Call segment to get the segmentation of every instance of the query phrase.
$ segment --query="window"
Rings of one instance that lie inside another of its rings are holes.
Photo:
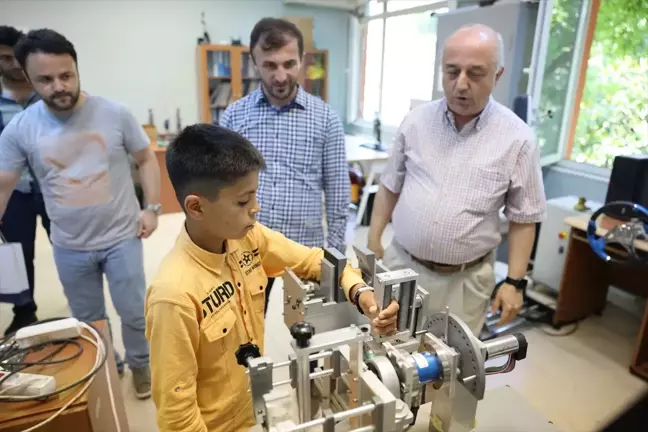
[[[574,132],[567,146],[565,158],[610,169],[616,155],[648,154],[648,37],[648,2],[637,0],[594,0],[593,11],[590,17],[589,29],[591,34],[591,45],[585,54],[586,66],[581,77],[581,90],[579,103],[573,115]]]
[[[560,160],[566,134],[569,124],[567,120],[571,107],[570,101],[573,97],[573,88],[577,80],[578,70],[580,29],[584,23],[583,12],[587,10],[585,0],[553,0],[553,8],[546,11],[551,14],[550,29],[548,33],[548,38],[544,63],[538,110],[535,117],[535,124],[542,158],[550,157],[552,163]]]
[[[616,155],[648,154],[648,45],[648,2],[640,0],[553,0],[550,29],[547,44],[536,123],[544,163],[565,159],[610,169]]]
[[[367,10],[367,17],[361,28],[361,52],[362,56],[359,91],[360,95],[356,120],[372,122],[378,114],[384,126],[396,128],[409,110],[412,99],[431,99],[433,89],[436,46],[436,18],[431,12],[442,13],[448,10],[446,1],[432,0],[393,0],[379,1],[375,0],[368,3]]]

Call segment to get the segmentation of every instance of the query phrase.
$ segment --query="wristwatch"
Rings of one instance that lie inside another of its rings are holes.
[[[147,210],[151,211],[157,215],[159,216],[162,212],[162,205],[158,203],[156,204],[146,204],[148,205],[144,208]]]
[[[527,285],[527,281],[526,278],[520,279],[514,279],[510,277],[507,276],[504,282],[505,283],[511,285],[515,287],[517,291],[524,291]]]
[[[359,296],[364,292],[365,292],[369,291],[374,292],[374,288],[370,286],[366,285],[358,288],[355,292],[352,299],[351,299],[353,304],[356,305],[357,308],[360,313],[360,314],[364,315],[364,311],[362,309],[359,304]]]

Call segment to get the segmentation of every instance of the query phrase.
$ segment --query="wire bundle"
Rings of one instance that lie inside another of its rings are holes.
[[[485,369],[485,375],[491,375],[503,373],[508,373],[514,370],[516,362],[515,358],[511,355],[509,355],[507,361],[504,365],[500,366],[493,367],[489,367]]]
[[[10,337],[0,341],[0,367],[10,372],[0,380],[0,385],[14,375],[29,367],[59,364],[78,358],[83,353],[83,346],[75,339],[59,339],[37,344],[27,348],[19,348],[11,337]],[[81,337],[95,346],[96,350],[95,362],[91,370],[82,378],[75,382],[44,395],[30,396],[2,395],[15,386],[0,391],[0,402],[12,402],[43,401],[51,397],[62,393],[80,385],[84,384],[82,388],[63,406],[59,410],[46,420],[22,432],[31,432],[50,422],[78,400],[87,390],[94,380],[97,373],[105,364],[107,357],[106,341],[101,333],[90,323],[79,322],[80,327],[90,333],[91,337],[82,332]],[[31,351],[51,345],[58,346],[53,351],[36,361],[27,362],[16,359]],[[69,345],[74,345],[78,348],[73,354],[61,359],[53,358]],[[109,381],[109,390],[114,413],[115,409],[112,391]],[[30,383],[26,382],[18,385],[23,386]]]

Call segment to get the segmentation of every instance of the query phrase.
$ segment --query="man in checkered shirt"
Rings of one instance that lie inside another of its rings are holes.
[[[258,197],[260,205],[259,221],[270,228],[279,231],[292,240],[311,247],[333,247],[345,253],[345,235],[350,199],[350,184],[342,123],[331,107],[319,98],[311,95],[298,85],[298,76],[302,63],[304,46],[302,34],[294,24],[281,19],[265,18],[257,23],[251,33],[250,50],[254,64],[261,77],[261,86],[242,99],[230,105],[220,118],[220,125],[233,130],[244,136],[262,152],[268,168],[261,173]],[[325,201],[327,236],[324,236],[322,195]],[[271,278],[266,291],[266,311],[273,282]]]
[[[520,312],[527,268],[535,236],[535,225],[544,219],[546,205],[538,149],[533,131],[511,111],[491,98],[492,91],[503,72],[503,43],[500,35],[484,25],[470,25],[460,29],[446,41],[443,54],[443,85],[445,97],[413,109],[402,122],[393,145],[388,166],[381,177],[381,187],[375,200],[369,236],[369,247],[393,270],[405,267],[414,269],[419,275],[419,284],[431,293],[431,312],[443,310],[447,304],[477,335],[481,331],[495,285],[494,268],[494,252],[501,240],[499,230],[499,211],[502,207],[510,223],[508,277],[498,290],[493,303],[493,310],[501,309],[501,324],[511,321]],[[384,252],[380,237],[391,218],[395,237],[389,248]]]

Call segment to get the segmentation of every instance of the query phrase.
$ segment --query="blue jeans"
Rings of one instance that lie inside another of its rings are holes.
[[[126,352],[125,360],[131,369],[147,366],[149,361],[149,347],[145,335],[145,319],[144,315],[146,284],[143,263],[143,248],[140,238],[133,238],[119,243],[107,249],[88,252],[69,250],[54,246],[54,257],[60,279],[73,316],[79,320],[88,321],[107,319],[103,289],[103,275],[106,275],[112,300],[122,324],[122,336]]]

